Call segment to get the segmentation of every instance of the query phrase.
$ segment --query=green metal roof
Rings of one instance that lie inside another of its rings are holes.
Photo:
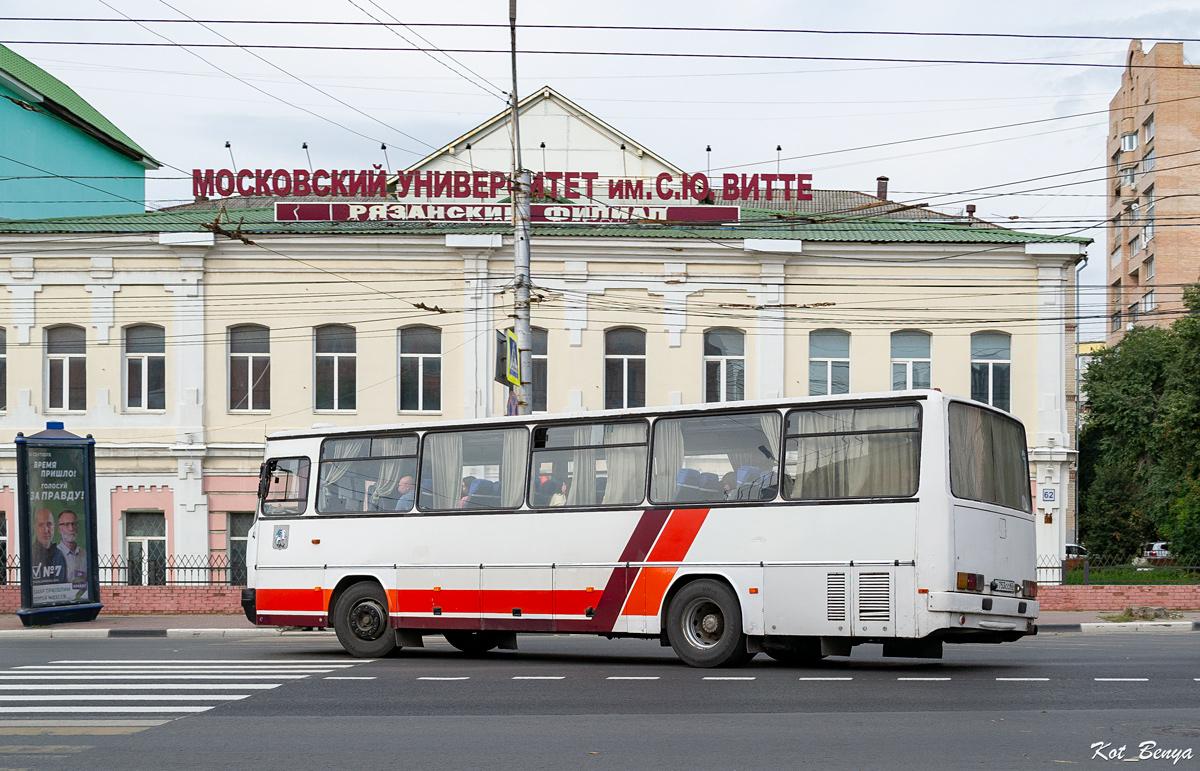
[[[1015,244],[1042,243],[1091,243],[1092,239],[1075,236],[1054,236],[1001,228],[943,224],[935,221],[916,222],[810,215],[800,217],[780,216],[778,212],[743,208],[741,222],[724,225],[709,223],[681,224],[642,223],[624,224],[534,225],[534,234],[545,236],[572,236],[656,238],[687,238],[724,240],[749,238],[878,243]],[[506,223],[427,222],[408,221],[336,222],[275,222],[273,208],[235,209],[220,215],[221,227],[232,232],[240,228],[247,235],[342,235],[361,234],[431,235],[448,233],[509,234],[513,228]],[[212,209],[31,220],[0,220],[0,233],[181,233],[204,232],[218,217],[220,211]]]
[[[135,142],[68,86],[44,70],[5,46],[0,44],[0,70],[39,94],[59,108],[89,126],[114,143],[123,147],[127,153],[153,162],[156,166],[161,165]]]

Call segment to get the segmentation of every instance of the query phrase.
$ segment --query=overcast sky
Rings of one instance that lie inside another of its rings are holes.
[[[1098,239],[1082,282],[1094,288],[1084,312],[1103,314],[1103,232],[1087,226],[1105,218],[1103,173],[1107,103],[1120,84],[1119,68],[529,54],[519,57],[520,95],[547,84],[685,170],[704,171],[710,144],[712,170],[769,171],[775,165],[739,168],[773,159],[782,145],[782,171],[812,173],[815,188],[874,191],[876,176],[889,175],[892,199],[958,211],[973,200],[980,216],[1038,232],[1083,234]],[[0,39],[16,50],[62,79],[165,165],[147,185],[148,204],[160,206],[191,198],[191,187],[178,170],[229,166],[228,140],[240,168],[306,167],[305,141],[314,167],[360,169],[385,161],[379,144],[386,141],[391,169],[402,168],[502,110],[511,79],[507,53],[455,53],[452,60],[412,51],[190,49],[49,45],[49,41],[215,43],[282,44],[508,50],[508,28],[380,27],[356,26],[158,24],[2,21]],[[1200,38],[1200,6],[1193,2],[1091,0],[979,3],[627,2],[589,4],[519,0],[520,23],[1093,35],[1118,36],[1118,40],[1049,40],[716,32],[520,30],[520,49],[595,52],[655,52],[1122,64],[1129,37],[1142,36],[1145,49],[1172,34]],[[4,17],[179,19],[217,20],[457,22],[508,24],[507,0],[426,3],[373,0],[274,1],[88,0],[34,4],[24,0],[0,0]],[[1050,122],[868,149],[862,146],[1048,118]],[[1087,325],[1088,338],[1103,335],[1097,323]],[[1189,61],[1198,61],[1195,44],[1186,45]],[[1034,183],[1022,181],[1051,174],[1064,175]],[[955,194],[1000,184],[985,193]]]

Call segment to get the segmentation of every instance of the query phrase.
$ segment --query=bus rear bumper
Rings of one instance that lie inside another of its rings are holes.
[[[1028,600],[1015,597],[953,592],[932,592],[928,594],[927,609],[932,612],[942,612],[1033,620],[1039,616],[1039,603],[1035,600]]]

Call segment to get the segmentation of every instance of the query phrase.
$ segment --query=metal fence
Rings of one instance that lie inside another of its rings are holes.
[[[1151,560],[1136,558],[1132,560],[1070,557],[1065,559],[1055,558],[1040,558],[1037,567],[1037,579],[1040,585],[1169,585],[1200,584],[1200,566],[1179,565],[1172,559],[1159,559]]]
[[[227,554],[215,553],[206,555],[175,555],[162,559],[147,558],[130,560],[120,555],[100,555],[99,560],[99,583],[103,586],[245,586],[247,577],[246,565],[241,559],[230,560]],[[18,584],[20,580],[19,559],[16,555],[9,555],[0,573],[0,585]]]

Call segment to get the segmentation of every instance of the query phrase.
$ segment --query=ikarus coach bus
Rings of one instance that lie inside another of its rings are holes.
[[[1035,531],[1023,425],[1006,412],[931,390],[878,394],[284,432],[269,436],[260,480],[258,516],[250,534],[245,612],[255,624],[334,628],[343,647],[357,657],[379,657],[435,634],[467,653],[515,647],[518,633],[575,633],[659,639],[691,666],[733,666],[761,652],[786,663],[849,655],[856,644],[882,644],[884,656],[940,657],[943,643],[1001,643],[1036,633]]]

